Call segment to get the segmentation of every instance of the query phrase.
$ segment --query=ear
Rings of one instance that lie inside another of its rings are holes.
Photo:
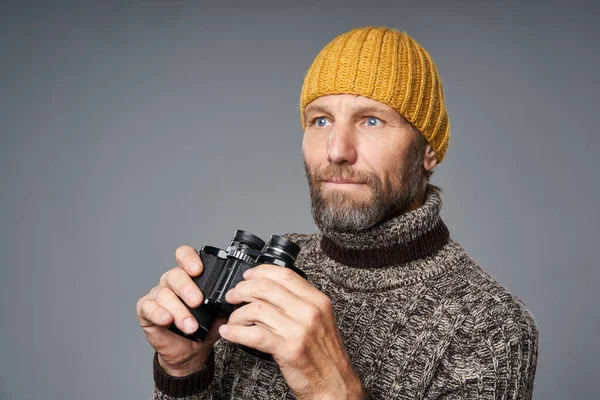
[[[427,144],[425,150],[425,154],[423,162],[423,167],[428,171],[432,171],[437,164],[437,158],[435,154],[435,152],[432,148],[431,145]]]

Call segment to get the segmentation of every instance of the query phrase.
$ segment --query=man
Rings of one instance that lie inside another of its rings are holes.
[[[435,166],[443,160],[449,144],[449,125],[440,78],[430,55],[407,34],[385,28],[365,27],[338,36],[320,52],[307,73],[299,102],[304,131],[303,150],[312,203],[312,212],[320,234],[287,236],[302,247],[296,265],[306,272],[308,281],[287,269],[270,265],[257,266],[244,275],[244,280],[227,294],[227,301],[234,304],[248,303],[232,313],[227,322],[216,323],[203,344],[189,341],[165,329],[173,322],[186,333],[194,332],[198,326],[180,298],[193,308],[199,305],[203,296],[190,278],[201,274],[202,266],[196,250],[186,245],[176,249],[177,266],[163,275],[158,286],[137,302],[138,319],[156,353],[154,361],[155,399],[283,399],[531,399],[537,359],[538,333],[535,321],[522,303],[482,270],[469,257],[463,248],[449,237],[449,231],[440,218],[440,190],[427,182]],[[271,354],[276,362],[265,361],[242,351],[236,343]]]

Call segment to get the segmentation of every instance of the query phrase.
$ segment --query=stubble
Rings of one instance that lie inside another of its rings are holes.
[[[353,232],[365,230],[403,212],[412,204],[418,194],[422,178],[423,162],[423,156],[416,145],[411,151],[409,159],[404,163],[399,163],[384,184],[376,174],[360,171],[346,164],[331,164],[326,167],[311,174],[306,162],[304,164],[309,186],[313,217],[318,227],[323,231]],[[322,185],[324,181],[337,178],[365,184],[369,190],[369,197],[365,200],[357,199],[354,193],[343,190],[331,190],[324,194]]]

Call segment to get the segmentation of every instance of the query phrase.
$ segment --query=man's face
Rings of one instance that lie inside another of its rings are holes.
[[[396,111],[383,103],[361,96],[342,94],[319,97],[308,104],[305,110],[306,126],[303,141],[304,162],[310,190],[314,219],[320,227],[343,232],[364,230],[380,222],[403,212],[411,205],[418,193],[423,173],[423,155],[418,152],[418,132]]]

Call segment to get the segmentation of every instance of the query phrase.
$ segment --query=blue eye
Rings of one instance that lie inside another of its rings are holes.
[[[382,121],[381,120],[375,117],[367,117],[366,124],[368,126],[374,127],[375,126],[380,125],[378,124]]]
[[[328,122],[326,118],[324,117],[319,117],[315,119],[315,123],[318,127],[322,127],[327,126]]]

